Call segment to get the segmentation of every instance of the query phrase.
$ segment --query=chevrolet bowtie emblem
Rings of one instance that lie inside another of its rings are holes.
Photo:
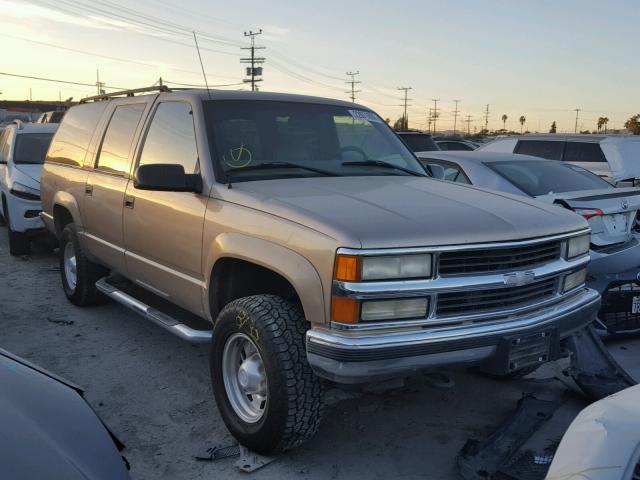
[[[535,280],[535,275],[533,271],[520,271],[522,272],[517,272],[505,274],[503,278],[504,284],[510,286],[520,286],[528,284]]]

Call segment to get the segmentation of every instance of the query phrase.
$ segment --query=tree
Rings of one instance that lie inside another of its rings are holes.
[[[603,121],[604,131],[605,135],[607,132],[607,125],[609,121],[609,118],[607,117],[603,117]]]
[[[629,119],[624,124],[625,128],[635,135],[640,135],[640,114],[636,114]]]
[[[403,116],[396,120],[396,121],[393,126],[394,130],[403,131],[409,130],[408,129],[408,124],[407,119]]]
[[[554,120],[549,131],[549,133],[555,134],[557,131],[557,126],[555,121]]]
[[[505,114],[503,114],[502,117],[503,125],[503,129],[506,130],[506,122],[508,118],[509,117]]]
[[[526,121],[526,117],[523,115],[519,117],[519,122],[521,125],[521,133],[522,133],[524,125]]]
[[[389,126],[391,122],[390,118],[386,117],[388,118],[385,118],[385,121]]]

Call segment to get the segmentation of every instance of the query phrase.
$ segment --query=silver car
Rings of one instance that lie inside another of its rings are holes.
[[[640,188],[616,188],[598,176],[576,165],[524,155],[481,151],[469,152],[427,152],[418,155],[429,172],[436,178],[527,196],[573,210],[587,219],[592,230],[590,255],[591,261],[588,270],[587,284],[601,293],[604,298],[598,316],[597,326],[601,333],[616,334],[640,332],[640,248],[637,219],[640,206]]]

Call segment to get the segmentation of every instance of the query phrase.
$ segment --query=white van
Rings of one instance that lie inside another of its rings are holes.
[[[614,183],[640,181],[640,136],[626,135],[571,135],[549,134],[547,135],[525,135],[500,137],[489,143],[481,146],[478,150],[496,152],[517,153],[531,155],[548,159],[565,161],[582,167]]]

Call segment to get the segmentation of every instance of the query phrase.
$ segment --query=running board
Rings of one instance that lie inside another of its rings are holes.
[[[144,303],[130,295],[120,290],[108,282],[106,276],[96,282],[96,288],[102,293],[117,302],[135,312],[182,339],[192,343],[207,343],[211,341],[212,335],[211,331],[194,329],[180,322],[174,318]]]

